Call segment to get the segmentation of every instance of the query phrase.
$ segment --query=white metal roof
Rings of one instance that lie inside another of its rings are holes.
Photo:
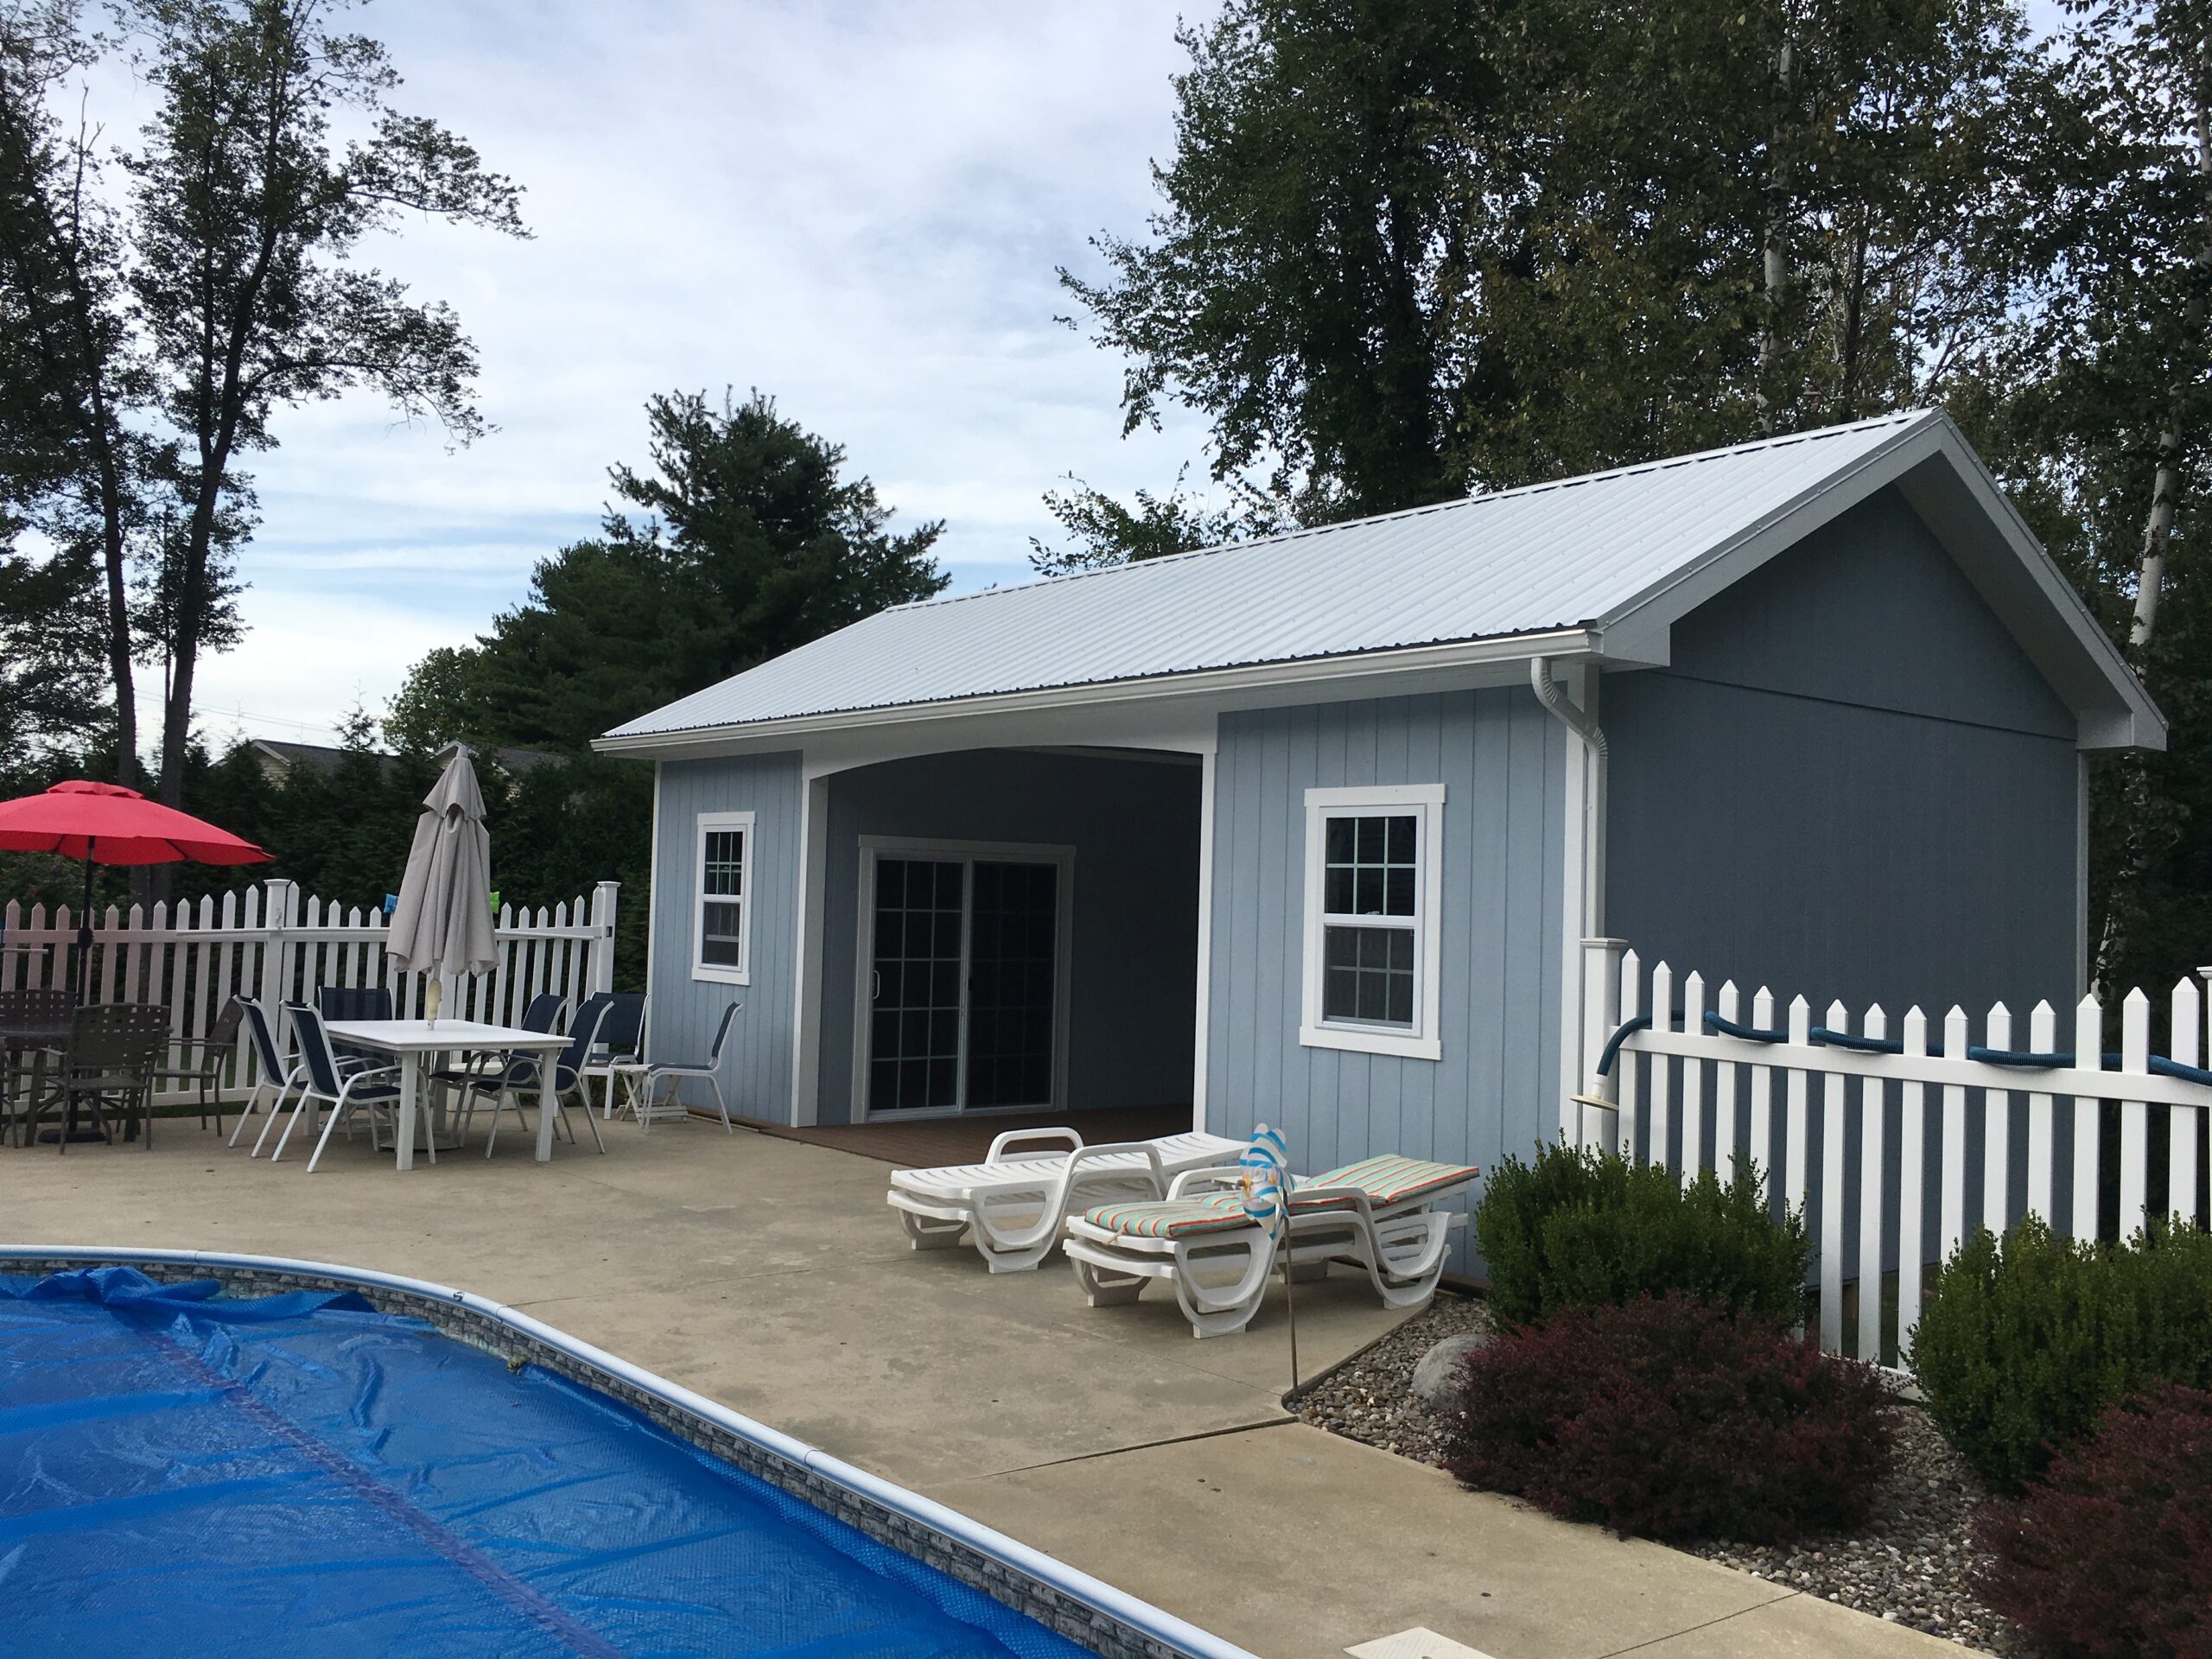
[[[1916,436],[1936,435],[1966,448],[1945,416],[1908,413],[1259,540],[892,608],[646,715],[607,734],[609,748],[662,736],[989,697],[1360,656],[1366,653],[1608,626]]]

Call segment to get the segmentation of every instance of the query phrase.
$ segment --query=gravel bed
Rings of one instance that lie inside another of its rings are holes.
[[[1473,1298],[1440,1294],[1428,1309],[1405,1322],[1352,1357],[1322,1381],[1301,1389],[1288,1403],[1304,1421],[1346,1437],[1433,1465],[1441,1463],[1445,1435],[1443,1421],[1409,1391],[1413,1370],[1427,1349],[1444,1338],[1470,1332],[1488,1332],[1491,1327],[1486,1306]]]
[[[1781,1548],[1716,1541],[1685,1547],[1691,1552],[1785,1586],[1986,1651],[2018,1656],[2031,1651],[2009,1624],[1979,1601],[1967,1582],[1974,1560],[1970,1518],[1985,1490],[1916,1406],[1901,1401],[1896,1409],[1895,1463],[1866,1524],[1856,1535],[1818,1535]],[[1428,1308],[1291,1399],[1291,1406],[1304,1421],[1428,1464],[1441,1462],[1445,1423],[1409,1391],[1412,1370],[1430,1345],[1448,1336],[1490,1328],[1485,1307],[1479,1300],[1442,1295]]]

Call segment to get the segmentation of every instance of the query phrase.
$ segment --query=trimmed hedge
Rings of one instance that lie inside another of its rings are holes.
[[[1977,1541],[1993,1562],[1976,1576],[1976,1588],[1989,1605],[2057,1650],[2120,1659],[2202,1659],[2212,1655],[2212,1392],[2170,1387],[2132,1400],[2107,1413],[2092,1440],[2056,1459],[2044,1482],[2031,1484],[2018,1501],[1992,1501],[1976,1517]]]
[[[1930,1277],[1922,1318],[1914,1333],[1912,1363],[1934,1421],[1971,1465],[1998,1489],[2011,1491],[2046,1468],[2054,1455],[2087,1439],[2103,1413],[2123,1398],[2163,1383],[2212,1388],[2212,1235],[2154,1226],[2120,1247],[2075,1243],[2031,1217],[2009,1230],[2001,1242],[1980,1230]]]
[[[1474,1213],[1474,1227],[1490,1276],[1489,1308],[1501,1329],[1537,1323],[1564,1307],[1625,1304],[1641,1297],[1681,1293],[1795,1325],[1804,1315],[1810,1247],[1802,1215],[1776,1221],[1760,1198],[1755,1173],[1744,1165],[1726,1186],[1705,1171],[1685,1190],[1675,1171],[1554,1143],[1540,1148],[1532,1164],[1509,1156],[1493,1173]]]
[[[1502,1335],[1469,1354],[1446,1449],[1446,1467],[1466,1485],[1519,1495],[1554,1515],[1669,1541],[1713,1537],[1768,1544],[1861,1520],[1891,1458],[1890,1389],[1873,1366],[1827,1356],[1777,1321],[1684,1296],[1558,1312],[1546,1324]]]

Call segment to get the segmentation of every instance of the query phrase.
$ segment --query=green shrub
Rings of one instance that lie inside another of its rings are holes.
[[[2054,1455],[2085,1440],[2106,1410],[2126,1396],[2168,1382],[2197,1389],[2212,1386],[2212,1236],[2154,1226],[2122,1246],[2076,1243],[2031,1217],[2011,1228],[2001,1242],[1980,1230],[1930,1276],[1911,1359],[1933,1419],[1955,1446],[1993,1484],[2009,1491],[2044,1470]]]
[[[1755,1174],[1744,1166],[1726,1186],[1705,1171],[1686,1189],[1673,1170],[1557,1144],[1540,1148],[1532,1164],[1510,1157],[1493,1173],[1475,1212],[1475,1229],[1490,1275],[1490,1310],[1505,1329],[1535,1323],[1563,1307],[1623,1305],[1643,1296],[1676,1293],[1793,1324],[1803,1315],[1809,1246],[1802,1216],[1776,1221],[1761,1199]]]

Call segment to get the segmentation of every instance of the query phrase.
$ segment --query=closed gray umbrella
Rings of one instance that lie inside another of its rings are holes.
[[[435,975],[438,988],[456,975],[488,970],[494,965],[496,948],[490,905],[489,842],[481,794],[466,749],[459,749],[423,803],[388,933],[385,950],[402,969]],[[435,1018],[437,1003],[425,999],[429,1017]]]

